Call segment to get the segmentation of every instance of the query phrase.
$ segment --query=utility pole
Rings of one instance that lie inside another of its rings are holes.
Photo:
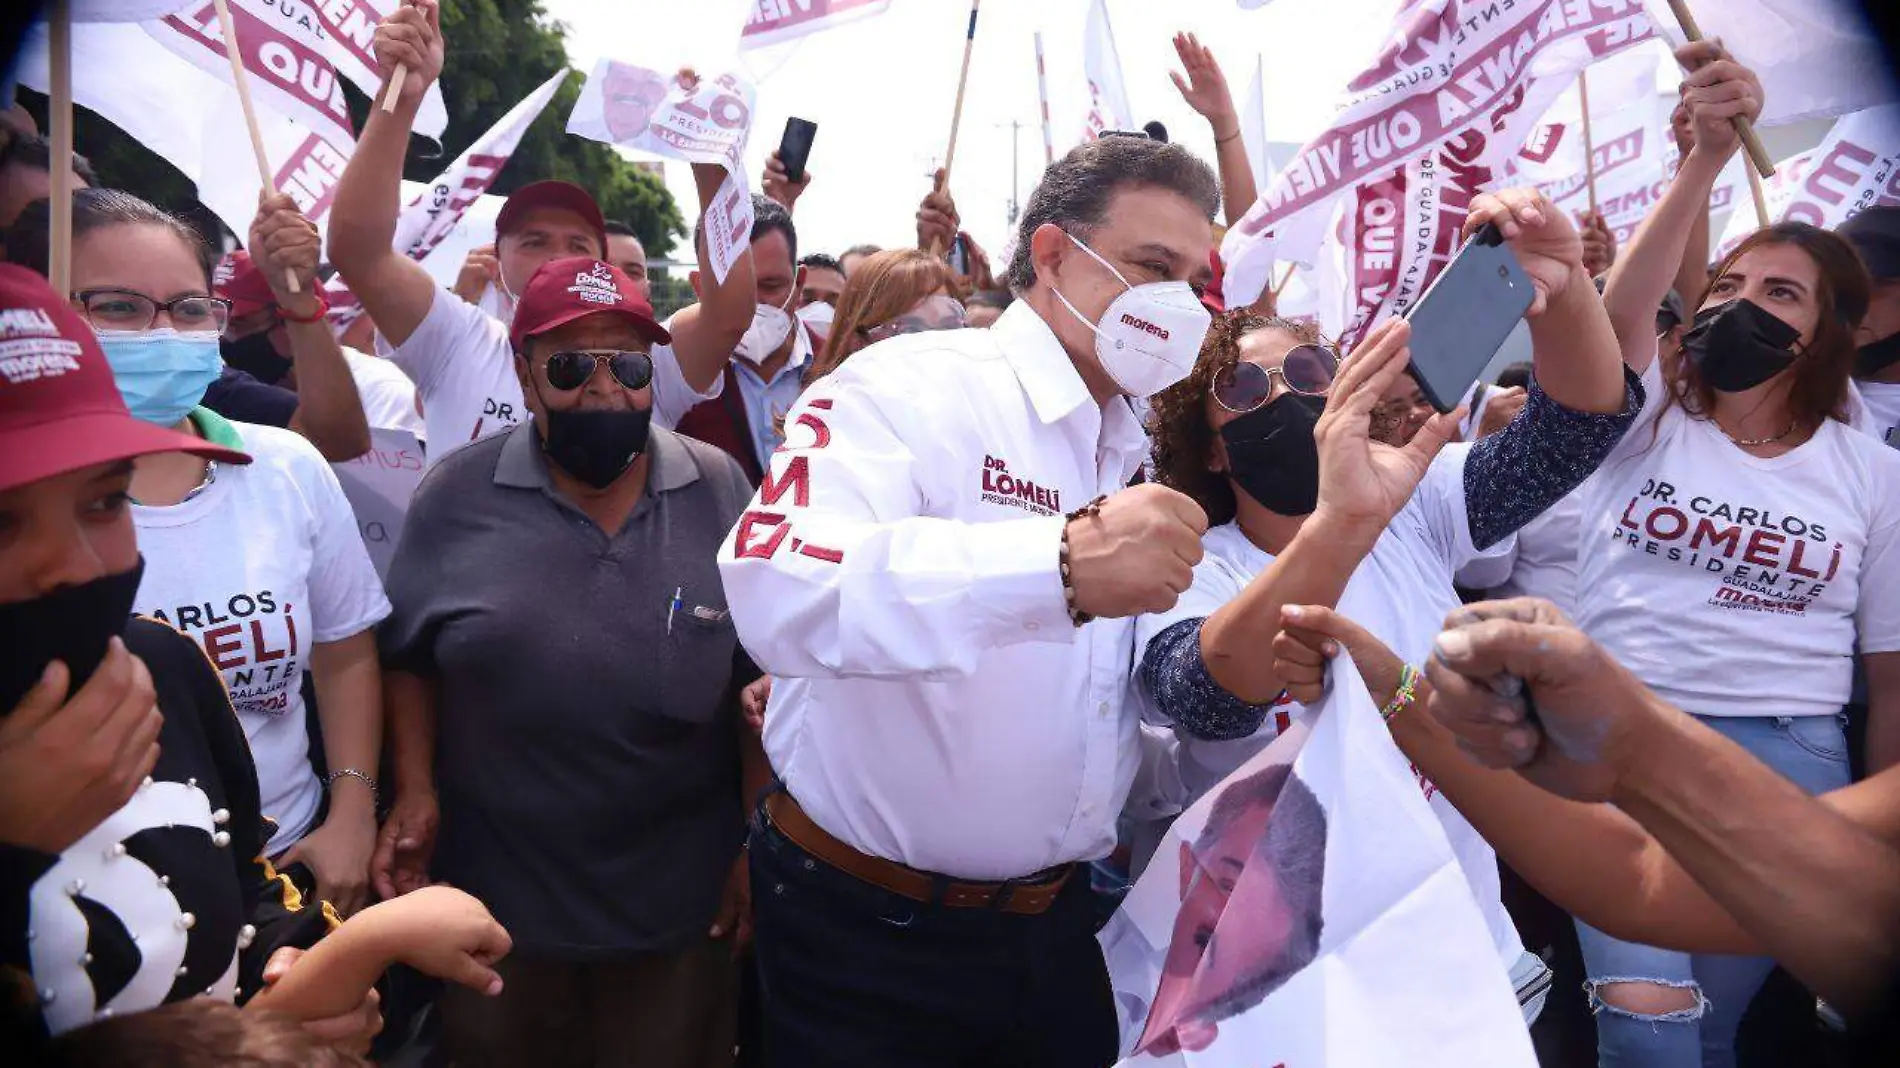
[[[1012,174],[1011,195],[1009,199],[1007,211],[1007,222],[1012,228],[1020,216],[1019,191],[1019,134],[1025,124],[1016,119],[1009,122],[995,124],[999,128],[1006,127],[1012,130]]]

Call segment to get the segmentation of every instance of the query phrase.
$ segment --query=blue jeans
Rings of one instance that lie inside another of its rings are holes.
[[[1769,958],[1689,954],[1621,941],[1578,921],[1578,935],[1588,976],[1585,990],[1597,1021],[1600,1068],[1728,1068],[1735,1066],[1734,1040],[1743,1015],[1774,964]],[[1802,717],[1697,717],[1811,794],[1821,794],[1850,784],[1843,716],[1826,715]],[[1643,982],[1696,991],[1696,1006],[1660,1015],[1639,1014],[1604,1002],[1597,992],[1604,983]]]

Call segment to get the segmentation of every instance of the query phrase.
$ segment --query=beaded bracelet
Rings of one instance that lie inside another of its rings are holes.
[[[1410,663],[1402,665],[1400,682],[1391,699],[1380,712],[1382,720],[1388,724],[1398,715],[1415,702],[1420,674]]]
[[[1079,609],[1076,602],[1076,593],[1073,587],[1070,554],[1069,525],[1075,521],[1099,514],[1106,497],[1100,496],[1067,515],[1059,545],[1059,572],[1068,614],[1074,626],[1079,627],[1093,620],[1094,616]]]

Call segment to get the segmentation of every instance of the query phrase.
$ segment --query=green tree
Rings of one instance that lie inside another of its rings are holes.
[[[441,7],[447,59],[441,80],[450,118],[439,147],[427,138],[414,138],[404,176],[422,182],[432,178],[517,103],[567,63],[563,25],[548,17],[540,0],[456,0]],[[567,134],[564,129],[584,79],[574,71],[524,137],[490,192],[503,195],[528,182],[548,177],[576,182],[594,194],[605,215],[633,227],[652,258],[666,257],[686,230],[680,209],[661,178],[632,166],[611,147]],[[210,221],[210,213],[198,204],[188,178],[112,124],[81,108],[75,108],[75,147],[90,160],[102,184],[129,189],[169,209]],[[369,114],[370,101],[346,81],[345,90],[358,129]],[[20,98],[45,129],[46,97],[21,89]]]

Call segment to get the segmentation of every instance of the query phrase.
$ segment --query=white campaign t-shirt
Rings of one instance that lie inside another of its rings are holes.
[[[418,405],[417,388],[407,375],[390,360],[364,353],[344,345],[342,352],[356,385],[368,425],[373,429],[407,430],[426,442],[426,427]]]
[[[1857,380],[1853,384],[1860,405],[1855,426],[1889,446],[1900,449],[1900,383],[1893,383]]]
[[[199,643],[222,675],[252,750],[264,813],[279,824],[269,851],[282,852],[310,830],[322,791],[310,763],[301,685],[312,644],[341,640],[376,625],[391,609],[354,523],[351,509],[329,465],[303,436],[278,428],[232,422],[253,462],[249,465],[217,464],[214,479],[196,496],[175,506],[132,508],[146,567],[134,610],[165,621]]]
[[[1407,504],[1401,509],[1350,578],[1337,607],[1408,662],[1422,665],[1447,615],[1461,604],[1452,583],[1453,573],[1473,561],[1511,552],[1511,536],[1481,553],[1472,543],[1464,493],[1464,470],[1472,445],[1449,444],[1437,457]],[[1204,560],[1195,568],[1193,582],[1171,611],[1137,618],[1135,656],[1139,663],[1153,637],[1182,620],[1207,616],[1234,599],[1273,559],[1249,540],[1235,522],[1211,529],[1204,538]],[[1501,960],[1509,968],[1516,967],[1525,950],[1503,903],[1496,853],[1437,789],[1421,778],[1421,785],[1440,820],[1486,920]],[[1177,779],[1184,793],[1177,813],[1273,740],[1287,724],[1305,714],[1304,706],[1290,700],[1272,710],[1254,737],[1210,743],[1177,733]],[[1157,720],[1144,687],[1139,687],[1147,719]],[[1156,810],[1154,799],[1139,799],[1131,808]]]
[[[1577,623],[1664,699],[1695,714],[1728,716],[1831,716],[1849,699],[1856,638],[1864,654],[1900,650],[1900,452],[1830,419],[1806,443],[1772,460],[1755,457],[1735,446],[1712,421],[1688,416],[1679,403],[1664,407],[1664,392],[1654,368],[1645,378],[1647,405],[1636,423],[1600,469],[1589,501],[1579,563]]]
[[[422,403],[430,463],[460,445],[506,430],[528,417],[514,363],[508,325],[444,289],[437,289],[430,311],[406,341],[393,349],[392,361],[414,382]],[[708,391],[697,394],[685,380],[671,346],[657,345],[653,348],[653,423],[671,430],[694,405],[720,396],[725,376],[717,376]]]

